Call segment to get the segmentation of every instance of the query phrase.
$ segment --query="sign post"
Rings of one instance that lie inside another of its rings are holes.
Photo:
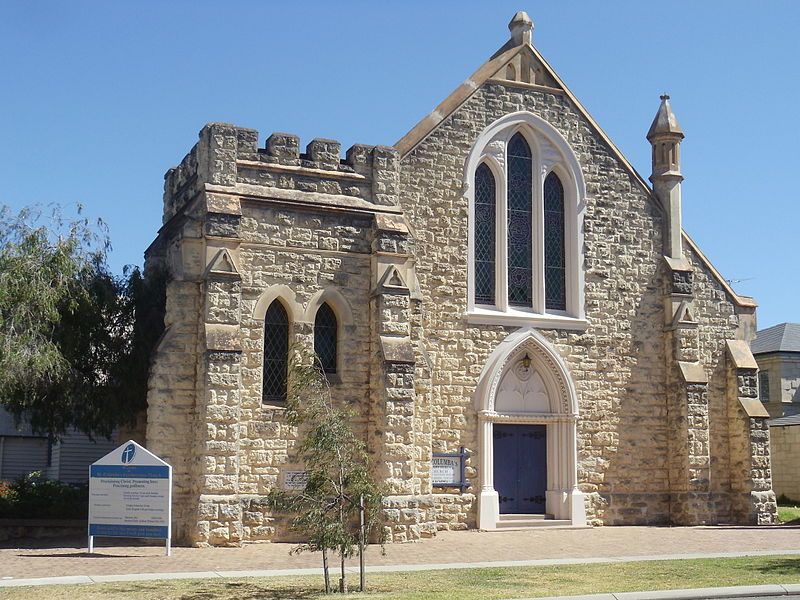
[[[88,552],[93,553],[95,536],[110,537],[135,537],[165,540],[166,555],[171,556],[171,511],[172,467],[134,441],[128,441],[94,463],[89,468],[89,495]]]

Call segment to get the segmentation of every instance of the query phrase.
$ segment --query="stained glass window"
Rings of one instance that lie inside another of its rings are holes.
[[[285,402],[287,393],[288,352],[289,348],[289,325],[287,312],[279,300],[274,300],[265,313],[263,364],[263,389],[262,398],[263,402],[275,403]]]
[[[475,302],[483,304],[495,304],[495,242],[496,220],[496,188],[494,176],[486,164],[481,164],[476,171],[475,180]]]
[[[566,281],[564,215],[564,192],[562,184],[556,173],[552,172],[545,178],[544,189],[544,220],[545,280],[545,301],[547,309],[566,310]]]
[[[322,368],[325,373],[336,373],[337,369],[337,320],[334,312],[328,304],[324,303],[318,310],[316,315],[314,329],[314,348]]]
[[[532,161],[530,148],[522,135],[518,133],[512,137],[507,147],[508,175],[507,221],[508,231],[508,301],[510,305],[531,307],[532,301]]]

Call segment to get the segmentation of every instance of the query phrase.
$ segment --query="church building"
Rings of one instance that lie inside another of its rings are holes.
[[[385,485],[384,519],[391,541],[413,540],[445,529],[654,524],[773,523],[776,509],[770,471],[768,416],[758,399],[757,366],[748,345],[755,332],[755,301],[736,294],[681,227],[681,128],[664,94],[646,137],[652,147],[652,175],[644,181],[532,44],[533,21],[522,11],[509,22],[510,40],[393,146],[353,145],[343,156],[338,141],[313,138],[302,151],[298,136],[273,132],[260,147],[258,131],[223,123],[208,123],[184,160],[165,174],[163,227],[146,253],[147,268],[164,267],[169,273],[164,334],[154,354],[149,385],[146,446],[173,466],[175,538],[194,544],[224,545],[289,538],[286,518],[270,513],[263,499],[273,487],[295,487],[304,470],[295,453],[300,433],[284,421],[290,348],[315,350],[337,401],[355,412],[353,426],[368,445],[376,474]]]

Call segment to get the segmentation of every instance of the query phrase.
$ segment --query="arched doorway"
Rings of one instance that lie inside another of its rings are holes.
[[[541,515],[567,521],[576,526],[586,524],[584,497],[577,487],[576,423],[578,416],[577,396],[567,366],[548,341],[534,329],[521,329],[507,337],[490,356],[481,375],[475,398],[479,414],[480,482],[478,528],[494,530],[503,519],[503,515]]]

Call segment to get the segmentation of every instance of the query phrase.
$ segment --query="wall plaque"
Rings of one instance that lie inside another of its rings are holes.
[[[308,474],[306,471],[284,471],[284,489],[289,490],[304,490],[307,484]]]

